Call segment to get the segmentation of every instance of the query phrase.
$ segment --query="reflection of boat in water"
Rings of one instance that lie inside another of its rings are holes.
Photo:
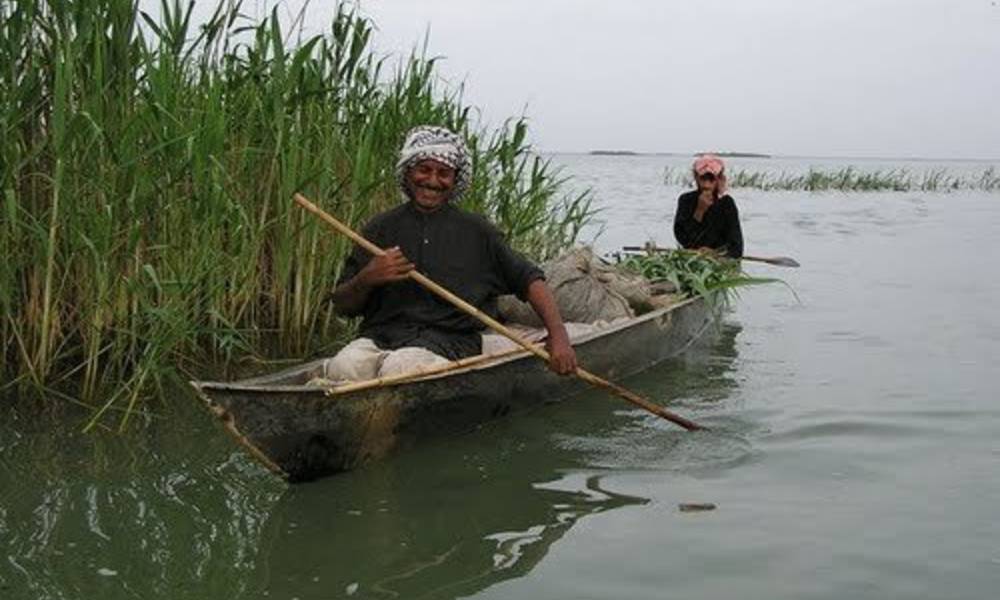
[[[517,580],[530,574],[565,544],[579,544],[572,532],[577,523],[613,511],[636,511],[649,502],[617,476],[622,470],[692,468],[724,464],[746,455],[747,448],[717,435],[688,434],[639,411],[612,405],[596,390],[573,400],[572,405],[542,405],[516,419],[498,420],[482,428],[476,435],[424,444],[415,450],[342,476],[291,488],[273,509],[259,549],[256,588],[269,590],[268,597],[340,597],[378,598],[439,599],[469,597],[496,586],[518,585]],[[731,376],[739,326],[723,322],[685,353],[629,379],[629,383],[657,398],[697,405],[730,394],[737,383]],[[700,392],[687,393],[699,381]]]
[[[646,503],[645,499],[614,491],[600,471],[578,471],[580,460],[575,451],[553,448],[546,435],[533,432],[518,436],[505,427],[489,428],[476,440],[425,446],[416,452],[349,475],[291,489],[274,511],[258,558],[257,573],[267,573],[267,581],[258,581],[271,597],[307,597],[320,591],[331,598],[350,590],[361,598],[462,598],[495,585],[527,575],[581,518],[614,509]],[[544,415],[524,419],[544,428]],[[470,454],[454,456],[456,447]]]
[[[451,432],[467,431],[513,410],[531,407],[542,401],[576,394],[587,387],[578,380],[557,377],[526,351],[441,374],[327,398],[322,389],[305,385],[319,363],[310,363],[275,374],[231,383],[191,382],[201,397],[245,448],[273,471],[295,482],[351,469],[413,443]],[[712,322],[712,312],[704,298],[694,298],[597,331],[573,342],[581,364],[599,376],[616,379],[642,371],[686,349]]]

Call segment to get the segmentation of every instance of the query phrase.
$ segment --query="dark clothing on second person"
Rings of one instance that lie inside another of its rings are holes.
[[[421,212],[409,202],[375,217],[362,231],[365,237],[382,248],[397,246],[417,270],[493,318],[498,318],[497,296],[512,293],[525,300],[528,287],[533,280],[545,278],[543,272],[510,248],[499,231],[484,218],[447,204],[432,213]],[[374,287],[360,313],[363,317],[359,335],[372,339],[381,349],[394,350],[403,347],[423,347],[447,358],[456,359],[480,353],[482,324],[410,279]],[[370,255],[358,247],[347,260],[337,286],[355,276],[370,259]]]
[[[698,204],[699,191],[692,191],[681,195],[678,200],[674,223],[674,235],[682,247],[692,249],[703,247],[722,250],[731,258],[740,258],[743,254],[743,238],[739,218],[738,210],[734,201],[729,195],[724,195],[716,200],[705,212],[700,222],[695,219],[694,214]]]

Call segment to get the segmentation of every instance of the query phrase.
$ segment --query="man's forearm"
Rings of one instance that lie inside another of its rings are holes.
[[[532,307],[541,319],[548,332],[550,339],[568,342],[568,335],[553,295],[543,279],[537,279],[530,283],[527,292],[527,298]]]
[[[359,274],[337,287],[332,293],[330,297],[338,313],[349,315],[354,315],[360,313],[371,292],[372,287],[364,282]]]
[[[570,375],[578,370],[576,356],[571,344],[553,295],[544,280],[538,279],[529,284],[527,295],[528,300],[545,325],[548,332],[547,348],[549,353],[549,366],[553,371],[562,375]]]

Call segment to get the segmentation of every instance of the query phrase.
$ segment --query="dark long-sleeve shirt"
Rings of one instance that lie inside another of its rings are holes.
[[[738,210],[734,201],[729,195],[724,195],[716,200],[705,212],[700,222],[695,219],[694,214],[698,203],[699,191],[690,191],[679,196],[674,222],[674,235],[683,248],[696,248],[705,247],[724,250],[728,257],[739,258],[743,256],[743,239]]]
[[[542,271],[510,248],[499,231],[483,217],[457,208],[448,204],[431,213],[423,213],[409,202],[375,217],[363,230],[364,236],[382,248],[397,246],[419,271],[493,318],[498,318],[497,296],[514,292],[524,301],[530,282],[544,277]],[[360,312],[363,318],[359,334],[372,339],[381,348],[390,350],[406,346],[422,347],[452,359],[478,354],[481,350],[481,323],[430,292],[414,281],[407,279],[373,288]],[[344,265],[338,286],[355,276],[372,256],[356,247]]]

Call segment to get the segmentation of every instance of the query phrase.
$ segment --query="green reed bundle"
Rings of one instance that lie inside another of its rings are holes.
[[[755,277],[749,275],[742,271],[739,261],[694,251],[679,249],[675,250],[663,250],[648,254],[633,254],[624,256],[619,263],[622,268],[642,275],[652,282],[670,281],[680,293],[690,297],[701,296],[715,302],[725,303],[730,300],[736,289],[743,286],[779,282],[779,279]]]

